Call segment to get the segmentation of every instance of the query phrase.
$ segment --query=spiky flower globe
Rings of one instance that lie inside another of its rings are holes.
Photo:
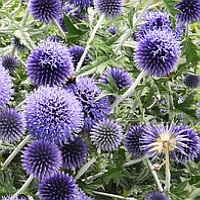
[[[27,49],[25,45],[23,45],[18,37],[14,36],[13,36],[12,40],[12,44],[15,48],[16,49],[20,52],[22,52],[26,50]]]
[[[157,31],[152,31],[146,35],[144,39],[139,41],[134,54],[135,58],[135,61],[138,68],[139,69],[144,71],[151,76],[158,77],[162,76],[166,76],[172,72],[175,68],[179,58],[180,54],[180,44],[174,37],[172,32],[165,31],[161,31],[155,30]]]
[[[125,146],[128,152],[132,155],[137,157],[141,157],[145,155],[146,151],[145,151],[141,148],[142,146],[142,144],[140,140],[141,140],[143,132],[144,132],[143,126],[139,125],[140,126],[133,126],[128,130],[126,135],[125,136]]]
[[[2,61],[0,57],[0,108],[1,108],[7,104],[10,99],[12,94],[13,94],[13,90],[12,89],[13,83],[11,77],[9,75],[8,70],[4,70],[6,69],[2,66]]]
[[[31,80],[35,85],[39,86],[43,85],[45,86],[50,85],[48,86],[53,86],[57,85],[58,86],[64,83],[68,78],[72,76],[74,72],[74,68],[70,54],[67,47],[59,42],[56,41],[49,38],[46,38],[48,39],[42,41],[36,49],[29,55],[28,60],[27,66],[28,74]]]
[[[156,30],[163,31],[167,31],[172,32],[175,37],[175,38],[179,39],[182,35],[183,31],[183,27],[178,23],[176,25],[176,30],[174,31],[171,23],[169,14],[167,12],[157,11],[152,11],[145,13],[145,14],[142,19],[143,24],[140,26],[140,30],[136,31],[134,35],[134,36],[138,41],[144,38],[146,34],[152,31]]]
[[[19,140],[25,133],[25,127],[26,125],[25,120],[22,114],[15,109],[13,108],[2,108],[4,109],[0,109],[0,139],[5,142],[12,143]]]
[[[3,67],[11,73],[15,71],[15,70],[19,65],[19,64],[15,58],[16,57],[14,57],[10,55],[5,55],[7,56],[2,57],[2,63]]]
[[[112,19],[117,17],[122,14],[123,10],[124,2],[124,0],[108,0],[110,1],[106,0],[94,0],[94,6],[96,10],[97,10],[99,14],[103,14],[108,18]]]
[[[175,5],[175,8],[179,9],[181,12],[176,14],[176,16],[178,20],[179,21],[183,23],[190,23],[195,22],[199,20],[200,20],[200,1],[198,0],[182,0],[179,4]]]
[[[57,143],[64,142],[67,138],[72,137],[72,133],[79,133],[83,125],[83,117],[82,108],[79,102],[73,93],[57,87],[45,87],[41,86],[31,94],[27,101],[27,105],[25,115],[26,113],[27,128],[32,136],[37,139],[41,139]]]
[[[184,163],[188,161],[194,160],[198,155],[199,153],[200,141],[197,133],[192,129],[188,127],[184,126],[172,126],[168,127],[163,125],[161,126],[151,126],[145,127],[145,131],[142,135],[141,141],[142,143],[142,148],[147,151],[147,155],[148,154],[154,158],[158,155],[162,155],[166,153],[166,148],[169,152],[170,157],[173,159],[178,163]]]
[[[94,124],[98,121],[109,116],[111,108],[107,97],[102,98],[98,101],[97,99],[101,91],[97,85],[95,84],[95,80],[92,78],[84,77],[80,77],[78,82],[74,83],[76,84],[71,84],[65,89],[69,89],[74,92],[80,102],[82,103],[84,115],[84,125],[83,130],[85,133],[89,133],[93,124]]]
[[[82,55],[84,52],[85,48],[81,46],[76,45],[71,47],[70,46],[69,50],[72,57],[72,61],[74,65],[75,69],[77,65],[80,60]],[[92,61],[92,59],[87,55],[89,54],[87,54],[83,63],[81,67],[82,67],[87,64],[87,63]]]
[[[23,151],[22,158],[22,165],[28,174],[32,174],[35,178],[41,179],[46,178],[51,176],[58,171],[61,165],[62,161],[61,153],[57,146],[55,144],[40,140],[37,140],[28,145],[28,147]]]
[[[190,74],[186,74],[188,75],[185,75],[183,79],[183,83],[189,88],[198,88],[196,87],[200,86],[200,76]]]
[[[72,177],[66,174],[66,175],[62,173],[57,173],[49,177],[42,180],[41,181],[39,185],[39,192],[40,200],[68,200],[75,199],[76,195],[79,193],[77,184],[75,182]]]
[[[155,192],[152,192],[148,194],[147,195],[145,198],[145,200],[169,200],[167,196],[163,193],[157,191],[153,191]]]
[[[87,8],[92,7],[94,4],[93,0],[68,0],[70,3],[76,7],[80,8],[82,10],[87,10]]]
[[[109,82],[109,77],[112,78],[116,85],[119,90],[121,90],[132,85],[133,81],[133,80],[131,76],[128,72],[123,69],[119,68],[112,68],[104,72],[102,76],[100,78],[100,82],[108,84]]]
[[[123,135],[122,131],[123,132],[122,128],[118,123],[113,121],[113,120],[108,119],[104,119],[98,122],[94,125],[93,126],[90,133],[90,137],[93,144],[99,149],[109,152],[117,149],[119,145],[121,142]]]
[[[38,20],[43,23],[47,23],[51,22],[58,17],[61,12],[61,0],[29,0],[29,8],[30,12],[32,15],[34,19]]]
[[[63,162],[62,163],[62,167],[67,170],[71,169],[75,169],[80,167],[82,164],[86,162],[88,155],[88,151],[86,143],[79,137],[75,137],[77,138],[73,138],[73,140],[69,139],[67,142],[63,143],[59,146],[59,150],[60,149],[62,154],[62,158]]]

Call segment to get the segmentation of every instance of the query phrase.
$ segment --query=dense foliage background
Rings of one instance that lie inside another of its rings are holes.
[[[147,75],[143,77],[133,94],[120,104],[110,118],[113,119],[123,127],[123,135],[133,125],[144,125],[164,123],[168,124],[173,123],[178,125],[182,124],[187,125],[200,133],[200,124],[195,113],[200,101],[200,87],[193,89],[186,86],[183,82],[184,75],[189,74],[200,75],[200,21],[189,24],[189,26],[181,40],[181,55],[175,70],[166,77],[151,77]],[[86,19],[79,19],[74,16],[69,16],[65,15],[65,24],[67,28],[66,39],[63,38],[58,29],[53,23],[46,24],[35,20],[30,14],[25,25],[21,25],[25,13],[27,8],[27,3],[19,0],[0,0],[0,50],[1,56],[11,55],[13,49],[12,40],[13,36],[19,38],[21,43],[25,46],[26,50],[22,52],[16,51],[14,55],[19,63],[19,65],[14,72],[10,73],[14,84],[14,93],[8,105],[10,107],[14,107],[23,112],[26,102],[23,102],[36,87],[30,80],[27,73],[27,58],[40,41],[52,35],[57,35],[61,41],[69,47],[75,45],[86,46],[88,39],[100,16],[94,8],[89,8],[88,12],[84,12]],[[129,154],[124,145],[124,138],[116,151],[99,153],[96,148],[91,142],[89,136],[84,136],[84,139],[87,144],[89,151],[88,161],[90,167],[82,166],[83,173],[76,181],[78,185],[87,194],[98,200],[116,199],[130,197],[137,199],[144,199],[147,194],[158,189],[147,160],[145,159],[129,165],[124,164],[137,159]],[[123,14],[113,19],[104,19],[96,34],[91,44],[88,54],[92,61],[87,61],[86,65],[75,73],[75,77],[87,76],[97,78],[97,79],[102,75],[104,71],[110,68],[118,67],[128,71],[134,81],[140,73],[135,64],[133,54],[138,43],[134,38],[134,32],[139,29],[139,25],[143,23],[142,21],[135,27],[134,23],[139,14],[148,1],[131,0],[125,2]],[[200,199],[200,163],[198,158],[196,160],[182,164],[170,162],[171,180],[171,186],[170,197],[175,200],[188,199]],[[0,171],[0,197],[16,193],[27,179],[29,175],[27,175],[21,164],[21,150],[14,158],[7,168]],[[154,0],[148,10],[166,10],[171,16],[172,23],[175,23],[175,16],[178,10],[174,9],[174,5],[181,1],[169,0],[158,1]],[[123,90],[118,90],[112,79],[109,84],[100,84],[98,85],[102,90],[100,97],[113,94],[117,98],[127,91],[127,87]],[[11,144],[3,142],[0,145],[0,163],[4,163],[7,158],[16,147],[24,138],[22,138],[15,143]],[[20,193],[30,198],[38,199],[38,180],[34,179],[26,189]],[[155,172],[164,188],[165,182],[165,168],[164,165]],[[118,52],[113,52],[130,29],[131,33]],[[74,177],[80,173],[79,169],[65,171]],[[163,158],[156,158],[151,162],[156,166],[161,163]],[[116,30],[116,34],[112,35],[108,29],[113,25]],[[90,165],[91,158],[95,158],[94,162]],[[104,194],[98,194],[93,191],[103,192]],[[106,198],[105,193],[111,196]]]

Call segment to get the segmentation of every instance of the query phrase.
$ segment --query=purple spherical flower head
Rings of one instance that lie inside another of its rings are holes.
[[[200,76],[190,74],[186,74],[188,75],[185,75],[183,79],[183,83],[189,88],[198,88],[196,87],[200,86]]]
[[[30,0],[29,3],[30,8],[29,8],[31,15],[32,13],[33,18],[40,21],[40,22],[47,23],[51,22],[58,17],[61,12],[61,1],[59,0]]]
[[[52,176],[44,179],[43,179],[39,185],[39,195],[41,200],[70,200],[74,199],[75,200],[76,195],[80,192],[78,192],[78,187],[72,177],[66,174],[66,175],[62,173],[57,173]]]
[[[7,56],[2,57],[2,64],[5,69],[12,73],[13,72],[15,71],[16,67],[20,66],[19,65],[19,64],[15,58],[16,57],[14,57],[10,55],[5,55]]]
[[[29,144],[27,148],[23,151],[22,160],[22,165],[26,172],[33,175],[35,178],[42,179],[51,176],[58,171],[61,165],[62,161],[61,153],[57,146],[55,144],[51,143],[41,140],[37,140],[30,144]]]
[[[68,0],[70,3],[76,7],[80,8],[82,10],[87,10],[88,7],[92,7],[94,3],[93,0]]]
[[[175,68],[180,54],[180,44],[174,37],[172,32],[165,31],[161,31],[155,30],[157,31],[152,31],[147,34],[144,39],[139,41],[137,47],[135,51],[135,60],[137,67],[141,70],[143,70],[151,76],[155,76],[158,77],[162,76],[166,76],[172,72]]]
[[[116,28],[114,26],[110,26],[108,30],[111,35],[116,35]]]
[[[82,164],[86,162],[88,155],[88,151],[86,143],[79,137],[75,137],[77,138],[70,139],[64,143],[63,143],[59,146],[60,150],[61,150],[63,163],[62,166],[66,170],[79,168]]]
[[[93,144],[98,148],[104,151],[112,151],[117,149],[122,139],[123,135],[122,127],[116,122],[112,121],[114,120],[107,119],[103,119],[95,124],[93,126],[90,133],[90,137]]]
[[[140,125],[138,126],[133,126],[128,130],[126,135],[125,138],[125,146],[128,152],[134,156],[139,157],[141,157],[145,155],[146,151],[145,151],[141,148],[142,144],[140,140],[141,140],[142,135],[144,131],[143,128],[144,127]]]
[[[103,73],[103,74],[100,78],[100,82],[105,83],[105,84],[109,83],[109,81],[108,77],[110,76],[116,84],[119,90],[121,90],[132,85],[133,81],[132,77],[130,75],[127,71],[124,71],[124,69],[118,68],[112,68],[110,69]]]
[[[182,22],[183,23],[190,23],[198,21],[200,18],[200,1],[198,0],[182,0],[180,3],[175,6],[175,8],[179,9],[181,12],[182,13],[177,13],[176,18],[177,16],[178,21]]]
[[[45,87],[41,86],[39,89],[34,91],[29,98],[27,103],[26,114],[27,127],[31,135],[37,139],[41,139],[48,140],[52,142],[59,143],[66,140],[67,138],[72,136],[71,134],[75,132],[79,133],[83,125],[83,117],[82,108],[79,102],[73,93],[57,87]]]
[[[60,43],[51,39],[47,38],[47,39],[42,41],[39,45],[32,53],[28,58],[28,64],[27,66],[28,74],[31,80],[35,85],[39,86],[43,85],[45,86],[50,85],[48,86],[60,85],[64,83],[68,78],[72,76],[74,72],[74,68],[70,54],[67,47]]]
[[[144,127],[145,131],[142,135],[141,141],[142,143],[142,148],[147,151],[147,153],[155,158],[157,155],[161,155],[165,153],[166,152],[166,148],[168,148],[170,156],[173,159],[177,162],[184,163],[184,162],[192,160],[197,157],[199,153],[199,149],[200,141],[198,136],[196,132],[192,129],[188,127],[184,126],[174,126],[166,127],[164,125],[160,126]]]
[[[72,61],[74,65],[74,66],[76,70],[76,67],[81,58],[81,57],[84,52],[85,48],[81,46],[76,45],[71,47],[70,46],[69,51],[72,57]],[[89,54],[87,54],[83,63],[81,67],[84,67],[82,66],[87,65],[87,62],[91,62],[93,60],[87,55]]]
[[[109,116],[111,108],[110,107],[109,101],[107,97],[101,98],[100,100],[96,100],[99,95],[101,91],[97,86],[93,78],[84,77],[80,77],[78,82],[74,83],[76,84],[71,84],[67,87],[77,96],[78,100],[82,103],[84,115],[84,124],[83,131],[87,133],[89,133],[90,130],[93,124],[100,120]]]
[[[163,193],[157,191],[153,191],[155,192],[152,192],[148,194],[147,195],[145,198],[145,200],[169,200],[167,196]]]
[[[16,110],[12,108],[4,108],[0,110],[0,139],[3,141],[10,143],[14,142],[20,139],[25,133],[25,120],[22,114]]]
[[[13,92],[12,87],[13,85],[11,77],[10,77],[8,72],[2,65],[2,61],[0,57],[0,95],[1,93],[0,98],[0,108],[1,108],[7,104],[10,99]]]
[[[20,41],[20,39],[15,36],[13,36],[12,41],[12,45],[20,52],[22,52],[26,50],[27,49]]]
[[[155,11],[151,11],[149,12],[148,12],[143,16],[142,21],[145,23],[140,26],[140,30],[137,31],[134,35],[135,39],[139,41],[139,40],[143,39],[146,35],[148,33],[155,30],[163,31],[167,31],[172,32],[174,36],[176,39],[180,39],[182,37],[184,28],[182,24],[177,23],[176,26],[176,30],[174,31],[170,20],[170,16],[167,12]]]
[[[100,13],[98,14],[103,14],[108,18],[112,19],[119,16],[123,12],[124,0],[108,0],[110,1],[106,0],[94,0],[94,6],[97,10]]]

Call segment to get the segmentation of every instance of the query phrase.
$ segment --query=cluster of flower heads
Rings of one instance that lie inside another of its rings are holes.
[[[180,10],[180,13],[177,13],[176,18],[177,16],[178,21],[180,21],[180,22],[185,24],[186,23],[190,23],[195,22],[199,20],[200,20],[200,1],[198,0],[183,0],[174,7]]]
[[[34,18],[34,19],[38,20],[43,23],[48,23],[53,21],[60,15],[61,11],[61,0],[29,0],[29,8],[30,12]]]
[[[41,86],[31,94],[27,101],[26,114],[27,128],[32,136],[37,139],[43,139],[47,140],[51,142],[60,143],[66,140],[70,137],[74,137],[71,134],[80,132],[83,125],[83,116],[82,107],[80,103],[77,99],[74,94],[67,90],[56,87],[47,87]]]
[[[190,74],[186,74],[183,79],[183,83],[189,88],[198,88],[196,87],[200,86],[200,76]]]
[[[124,2],[123,0],[94,0],[94,6],[98,12],[99,14],[103,14],[108,18],[112,19],[117,17],[122,14],[123,10]]]
[[[106,97],[102,98],[98,100],[97,99],[101,91],[99,87],[96,84],[94,79],[92,78],[84,77],[80,77],[80,79],[75,83],[71,84],[65,88],[68,90],[71,90],[82,104],[84,115],[84,122],[83,131],[87,133],[90,131],[93,125],[94,124],[100,120],[104,118],[107,118],[110,114],[110,110],[111,110],[108,98]]]
[[[68,49],[65,45],[60,42],[56,40],[52,40],[51,38],[44,39],[46,40],[41,41],[37,48],[29,55],[28,60],[27,66],[28,74],[31,80],[35,85],[40,86],[42,85],[47,86],[47,85],[52,86],[59,85],[63,84],[66,80],[72,76],[74,72],[74,66]]]

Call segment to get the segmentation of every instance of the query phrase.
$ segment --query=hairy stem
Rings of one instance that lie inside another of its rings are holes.
[[[7,167],[17,154],[18,152],[19,154],[19,151],[23,148],[26,143],[27,145],[27,143],[31,138],[30,134],[29,136],[28,134],[18,145],[14,150],[9,156],[6,160],[2,165],[2,169],[5,170]]]
[[[169,145],[167,145],[165,152],[166,166],[166,181],[165,190],[168,194],[170,191],[170,182],[171,176],[169,162]]]
[[[160,192],[163,192],[163,188],[157,174],[153,167],[153,166],[150,160],[148,159],[147,158],[147,163],[149,167],[154,178]]]
[[[83,54],[82,54],[81,58],[78,63],[76,68],[76,72],[78,72],[80,69],[84,61],[90,47],[90,45],[94,38],[97,31],[101,25],[105,17],[105,16],[106,15],[102,14],[99,19],[96,25],[92,31],[90,37],[88,41],[85,49]]]

